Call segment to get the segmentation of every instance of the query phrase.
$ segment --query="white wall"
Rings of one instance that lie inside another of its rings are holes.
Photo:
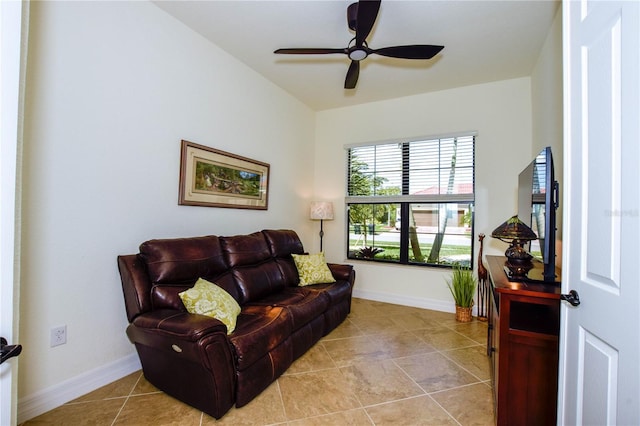
[[[494,229],[517,211],[517,177],[523,165],[530,161],[532,125],[531,118],[531,90],[529,78],[520,78],[420,95],[381,102],[319,112],[317,116],[315,159],[315,193],[334,202],[338,212],[344,211],[345,179],[346,170],[344,145],[361,142],[369,142],[419,136],[429,136],[465,131],[477,131],[476,148],[476,171],[475,242],[479,233],[486,233],[485,253],[502,254],[507,245],[488,237]],[[453,310],[453,301],[443,278],[451,272],[438,268],[395,266],[349,260],[357,268],[356,292],[368,297],[439,309]],[[326,223],[324,244],[328,259],[335,261],[344,261],[346,254],[346,217],[339,214],[336,220]]]
[[[311,241],[312,224],[308,219],[308,201],[311,195],[314,161],[306,160],[313,157],[314,112],[190,30],[149,2],[32,2],[25,124],[20,337],[25,350],[20,358],[19,397],[24,400],[134,353],[125,335],[126,319],[116,259],[117,254],[135,253],[145,239],[210,234],[229,235],[267,228],[292,228]],[[269,163],[271,167],[269,211],[177,206],[181,138]],[[50,349],[49,329],[66,323],[69,343]]]
[[[563,92],[562,69],[562,9],[558,7],[558,11],[555,17],[531,76],[532,82],[532,96],[533,136],[532,155],[535,155],[546,146],[551,146],[555,157],[562,158],[563,138]]]
[[[555,178],[559,183],[559,187],[562,188],[563,176],[563,114],[562,47],[562,8],[559,7],[535,67],[532,73],[532,104],[533,138],[531,161],[545,146],[551,146],[554,163]],[[562,240],[562,204],[556,213],[557,221],[557,239]],[[556,250],[557,254],[556,264],[561,265],[561,250]]]

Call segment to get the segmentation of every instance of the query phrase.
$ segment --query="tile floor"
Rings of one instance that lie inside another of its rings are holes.
[[[41,424],[54,425],[208,425],[216,424],[251,425],[494,425],[489,361],[485,353],[487,323],[475,320],[468,324],[457,323],[452,314],[359,299],[354,299],[351,313],[345,322],[324,338],[293,364],[280,378],[249,404],[239,409],[232,408],[222,419],[217,420],[168,396],[146,381],[141,372],[137,372],[24,423],[28,426]]]

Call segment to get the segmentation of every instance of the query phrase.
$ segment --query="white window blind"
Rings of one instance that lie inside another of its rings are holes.
[[[474,199],[474,150],[475,136],[471,134],[460,136],[356,146],[348,147],[348,177],[346,203],[440,202],[449,202],[472,203]]]

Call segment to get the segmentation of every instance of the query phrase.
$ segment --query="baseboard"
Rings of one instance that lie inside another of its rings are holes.
[[[455,305],[453,301],[449,302],[437,299],[419,298],[389,293],[378,292],[365,290],[361,290],[354,288],[353,293],[353,297],[383,302],[428,309],[445,312],[455,313]]]
[[[142,368],[136,353],[132,354],[115,361],[82,374],[18,400],[18,408],[17,419],[20,424],[66,403],[134,372]]]

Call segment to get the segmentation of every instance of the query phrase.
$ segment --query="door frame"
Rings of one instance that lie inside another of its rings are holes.
[[[29,11],[29,1],[0,1],[0,90],[1,94],[0,139],[0,334],[8,340],[9,344],[17,344],[18,334],[20,258],[20,180],[25,76]],[[17,423],[17,380],[18,364],[15,357],[0,365],[0,425],[13,425]]]

